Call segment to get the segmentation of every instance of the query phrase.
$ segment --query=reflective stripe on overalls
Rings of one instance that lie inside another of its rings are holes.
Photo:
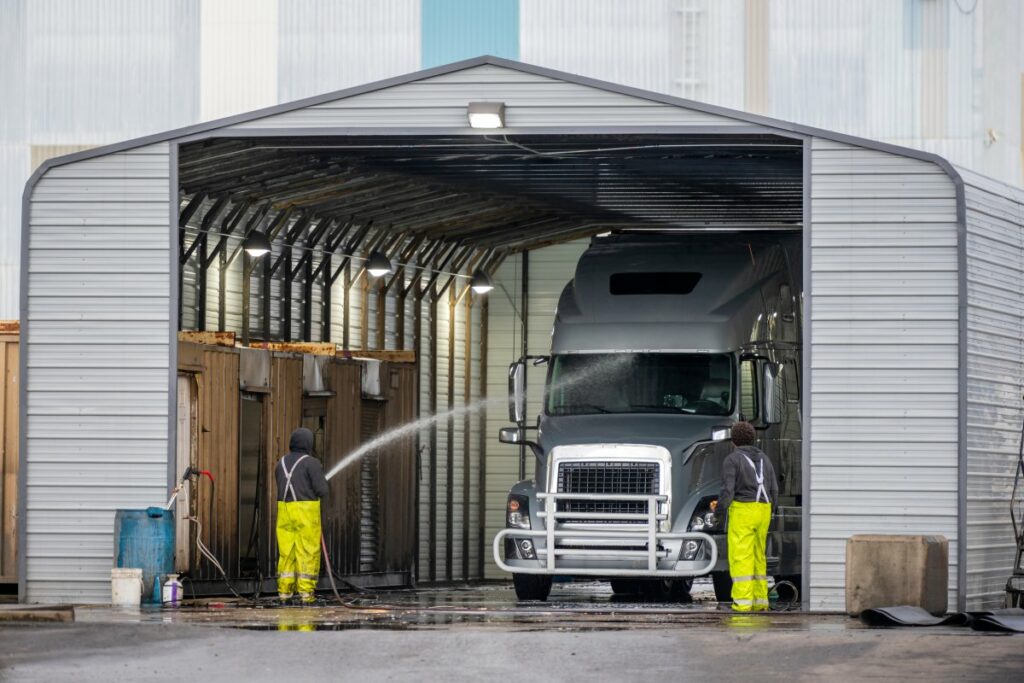
[[[764,486],[764,459],[759,462],[760,468],[756,467],[751,459],[743,454],[753,471],[758,488],[755,502],[733,501],[729,506],[727,535],[730,572],[732,580],[732,609],[736,611],[760,611],[769,609],[767,585],[765,547],[771,515],[770,499]]]
[[[296,588],[305,601],[313,601],[320,570],[320,547],[321,529],[319,500],[299,501],[292,482],[293,476],[301,462],[310,456],[303,453],[289,469],[282,459],[279,463],[285,476],[285,483],[282,498],[277,505],[277,521],[276,528],[279,554],[278,567],[278,592],[281,597],[291,597]]]

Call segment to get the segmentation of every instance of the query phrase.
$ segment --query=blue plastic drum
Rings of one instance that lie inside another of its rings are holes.
[[[142,603],[147,604],[161,604],[161,585],[164,577],[174,571],[175,523],[172,511],[157,507],[151,507],[144,510],[123,509],[115,511],[114,540],[115,566],[121,568],[140,568],[143,572]]]

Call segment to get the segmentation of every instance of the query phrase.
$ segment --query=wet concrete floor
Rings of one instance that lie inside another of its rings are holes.
[[[756,680],[1024,680],[1024,637],[978,633],[959,627],[871,629],[846,616],[782,611],[755,615],[737,615],[719,610],[708,587],[697,586],[695,603],[683,605],[617,598],[604,583],[556,584],[547,603],[518,603],[511,587],[505,584],[343,595],[347,606],[277,607],[270,600],[256,604],[206,603],[178,609],[122,610],[97,607],[77,607],[74,625],[0,625],[0,677],[4,680],[159,680],[192,678],[198,682],[222,673],[246,680],[484,680],[512,675],[533,681],[690,679],[707,677]]]

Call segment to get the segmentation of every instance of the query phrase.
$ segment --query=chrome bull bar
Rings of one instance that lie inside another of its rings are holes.
[[[559,574],[602,576],[673,577],[703,576],[711,572],[718,560],[718,547],[710,535],[700,532],[671,533],[659,531],[659,523],[667,519],[667,515],[658,511],[659,504],[669,500],[666,495],[551,493],[538,493],[535,497],[545,505],[537,514],[544,522],[545,530],[506,528],[497,533],[493,542],[493,554],[497,566],[505,572],[531,574]],[[658,541],[695,540],[703,541],[710,550],[710,557],[705,567],[698,569],[658,569],[658,561],[669,559],[669,550],[658,550]],[[501,557],[504,538],[510,537],[545,538],[546,546],[543,550],[534,543],[534,549],[541,567],[509,566]],[[579,512],[557,511],[559,501],[629,502],[646,502],[646,512],[630,513]],[[646,545],[647,550],[627,550],[610,547],[597,550],[566,547],[556,548],[556,540],[566,537],[577,539],[590,538],[604,540],[633,541],[634,546]],[[593,530],[559,529],[558,522],[563,519],[582,520],[607,520],[615,522],[641,522],[636,529]],[[558,562],[558,558],[585,560],[642,561],[646,559],[647,568],[603,568],[567,566]]]

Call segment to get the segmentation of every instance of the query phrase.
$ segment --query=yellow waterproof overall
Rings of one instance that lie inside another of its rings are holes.
[[[278,592],[280,598],[290,598],[297,590],[304,601],[312,602],[320,571],[320,547],[321,529],[320,500],[296,501],[294,490],[291,485],[291,476],[300,461],[309,456],[304,455],[293,464],[290,472],[281,461],[287,480],[283,501],[278,501],[276,531],[279,555],[278,568]]]
[[[748,457],[747,462],[754,468],[758,485],[757,502],[744,502],[734,501],[729,505],[727,534],[729,567],[732,580],[732,610],[741,612],[769,610],[766,565],[766,540],[771,517],[771,505],[763,484],[763,461],[760,474]]]

